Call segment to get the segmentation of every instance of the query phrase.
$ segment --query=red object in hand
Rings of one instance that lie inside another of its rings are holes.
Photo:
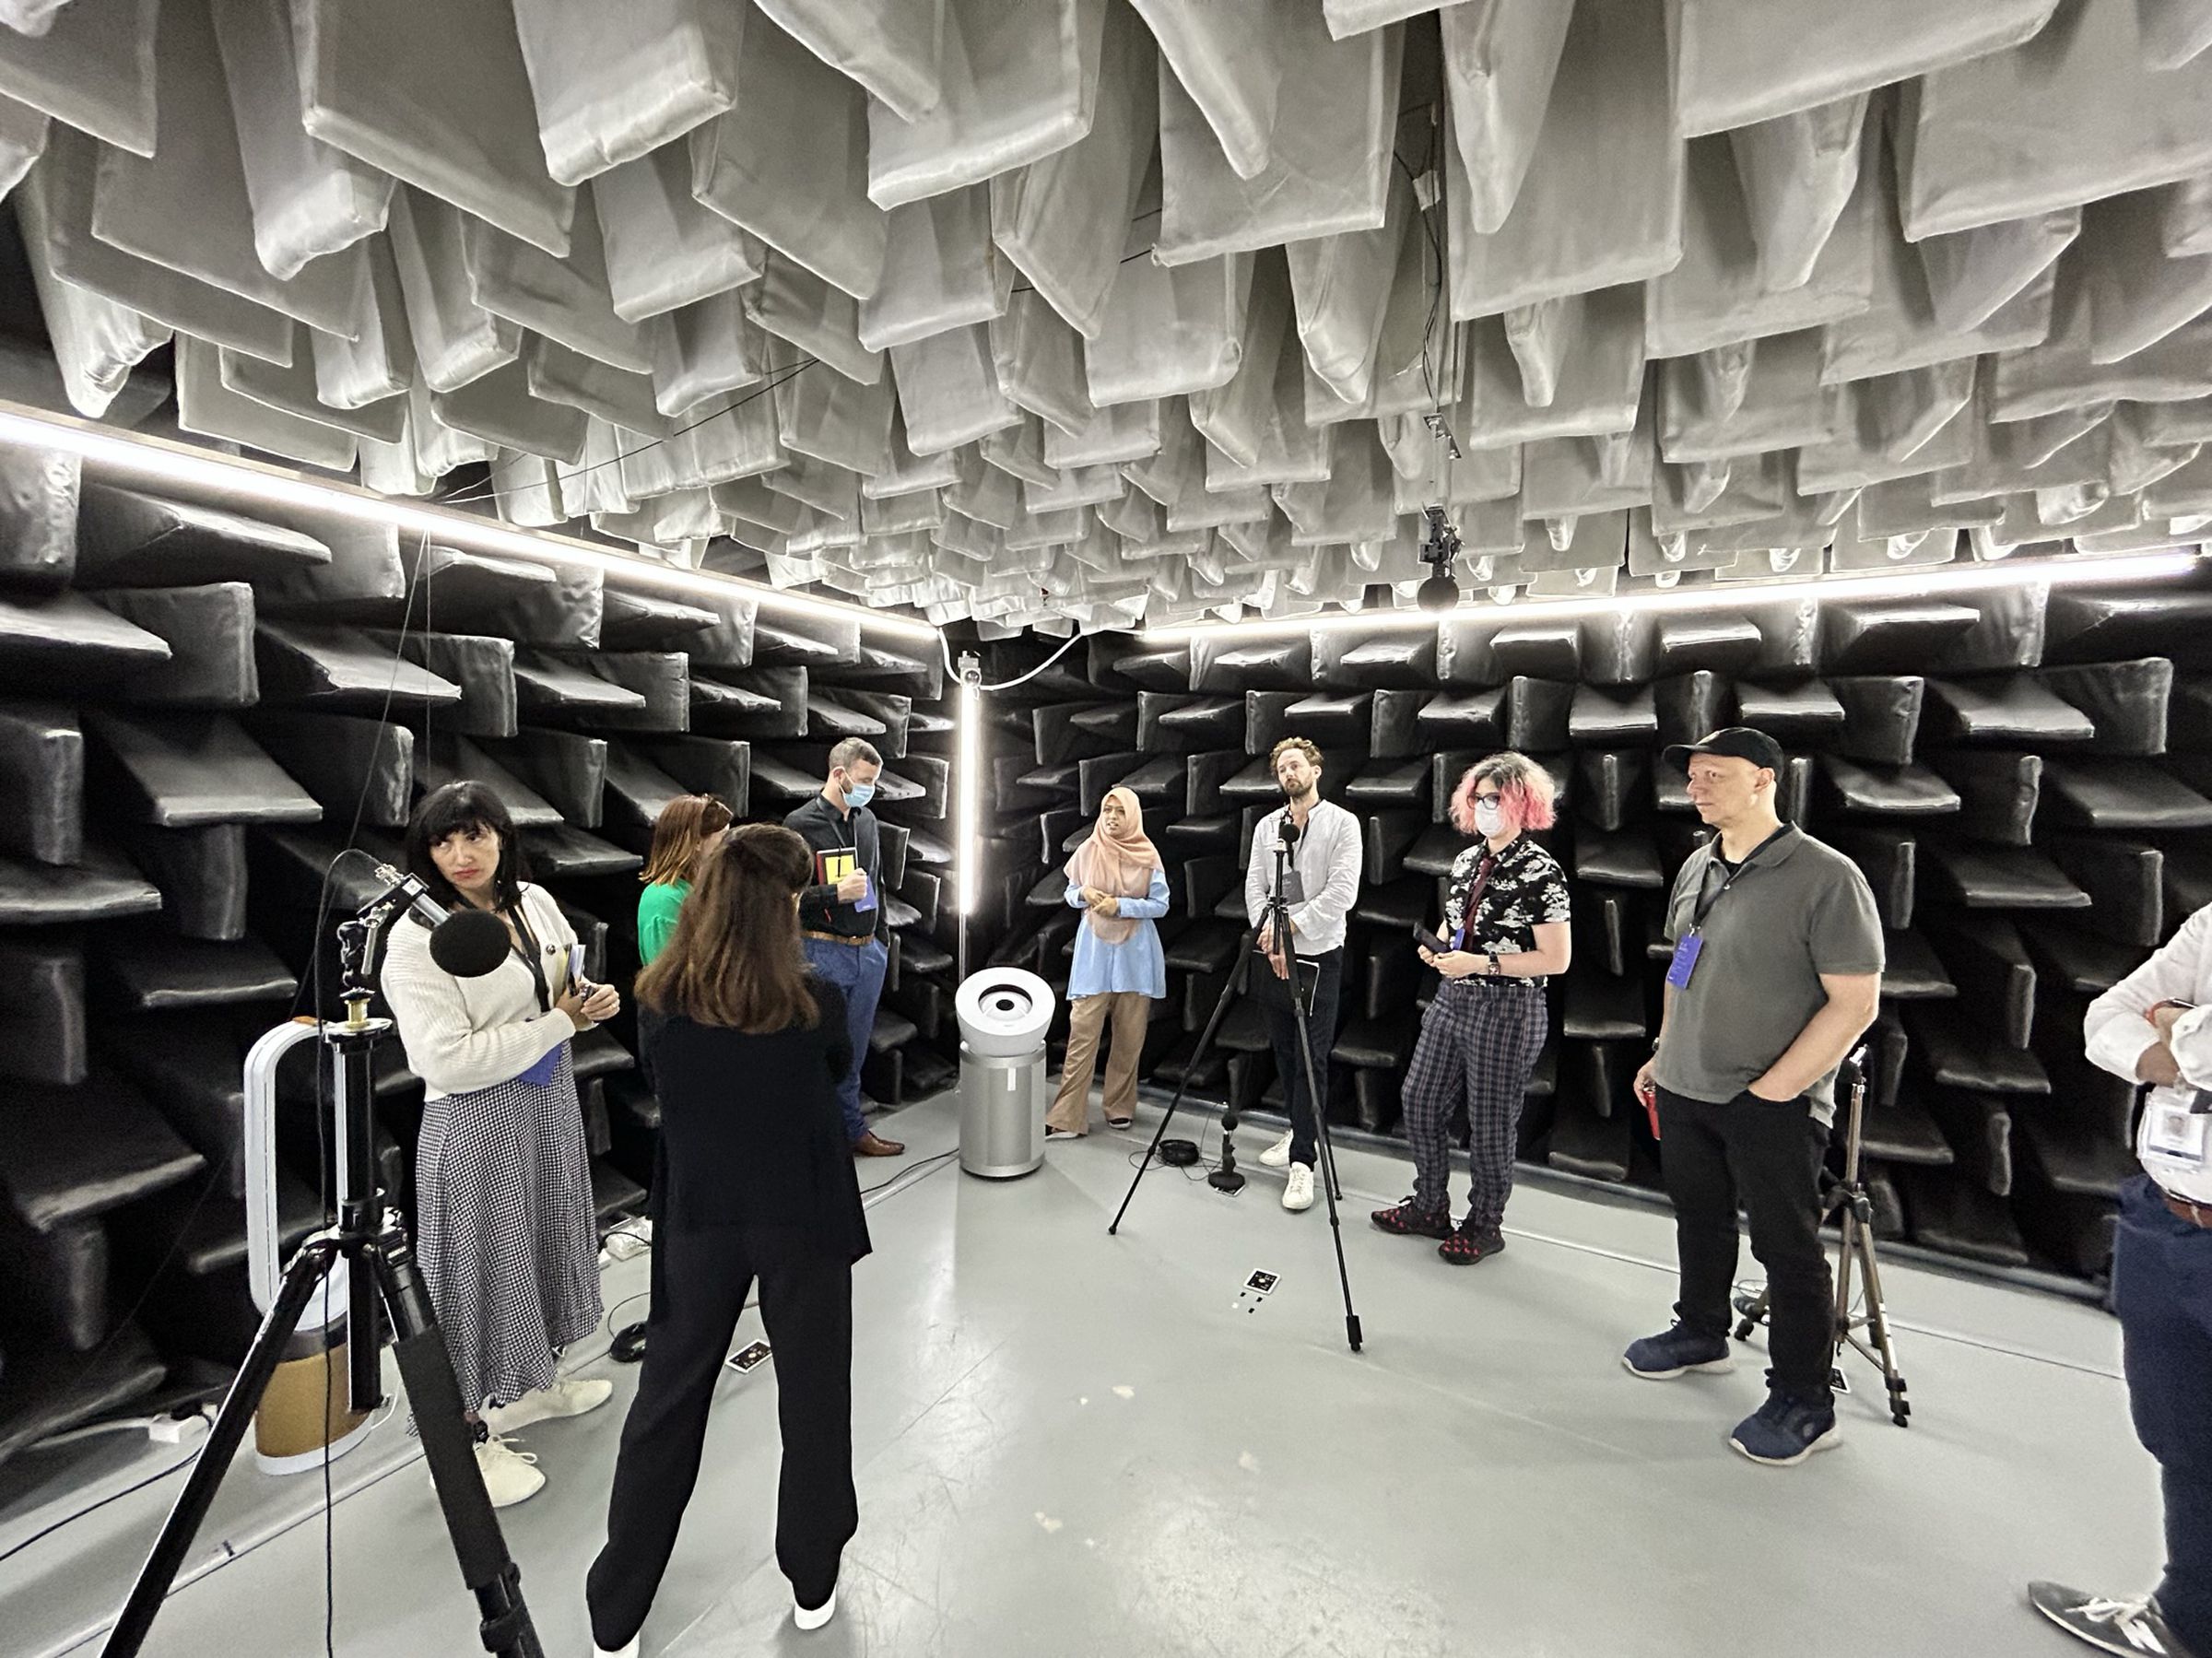
[[[1639,1094],[1646,1111],[1651,1131],[1655,1141],[1661,1138],[1656,1090],[1653,1089]]]

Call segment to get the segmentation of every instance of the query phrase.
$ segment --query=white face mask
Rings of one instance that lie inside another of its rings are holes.
[[[1474,819],[1477,832],[1488,839],[1504,832],[1506,819],[1502,805],[1495,800],[1477,800],[1474,805]]]

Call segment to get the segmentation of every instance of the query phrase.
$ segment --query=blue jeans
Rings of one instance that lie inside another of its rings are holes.
[[[866,1132],[860,1103],[860,1076],[888,969],[888,949],[878,939],[858,947],[807,937],[802,940],[806,960],[818,976],[841,989],[846,998],[849,1031],[853,1049],[853,1066],[839,1084],[839,1098],[850,1139],[857,1143]]]
[[[2113,1298],[2122,1327],[2131,1408],[2138,1437],[2160,1467],[2168,1559],[2157,1596],[2162,1614],[2181,1640],[2195,1653],[2212,1653],[2212,1417],[2205,1410],[2206,1379],[2212,1374],[2212,1231],[2173,1215],[2148,1177],[2139,1176],[2124,1188],[2113,1271]]]

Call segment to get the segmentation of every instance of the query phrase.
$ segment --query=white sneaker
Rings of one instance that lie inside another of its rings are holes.
[[[1273,1168],[1284,1168],[1289,1165],[1293,1136],[1290,1132],[1286,1132],[1279,1139],[1260,1154],[1258,1161],[1264,1166]]]
[[[812,1630],[821,1629],[833,1618],[836,1609],[836,1593],[833,1587],[828,1600],[820,1606],[810,1610],[798,1605],[794,1595],[794,1617],[795,1626],[802,1630]]]
[[[594,1658],[639,1658],[641,1637],[633,1637],[632,1640],[618,1650],[611,1651],[594,1645]]]
[[[1287,1210],[1302,1211],[1311,1207],[1314,1200],[1313,1170],[1309,1165],[1296,1164],[1290,1167],[1282,1200],[1282,1206]]]
[[[613,1382],[603,1379],[571,1379],[527,1393],[509,1405],[495,1407],[484,1413],[484,1418],[494,1436],[513,1432],[538,1421],[571,1417],[585,1414],[606,1404],[613,1393]]]
[[[535,1467],[535,1454],[516,1450],[508,1440],[496,1436],[474,1446],[479,1469],[492,1506],[497,1510],[522,1502],[542,1489],[547,1477]]]

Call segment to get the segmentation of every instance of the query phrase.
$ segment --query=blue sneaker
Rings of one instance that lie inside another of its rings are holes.
[[[1805,1461],[1815,1452],[1831,1448],[1840,1442],[1840,1433],[1833,1406],[1815,1406],[1777,1391],[1759,1411],[1737,1425],[1730,1436],[1730,1445],[1750,1460],[1766,1465],[1789,1466]]]
[[[1679,1322],[1664,1334],[1634,1341],[1622,1355],[1622,1364],[1632,1374],[1649,1380],[1673,1379],[1691,1370],[1718,1373],[1733,1370],[1735,1363],[1726,1336],[1709,1336],[1688,1330]]]

